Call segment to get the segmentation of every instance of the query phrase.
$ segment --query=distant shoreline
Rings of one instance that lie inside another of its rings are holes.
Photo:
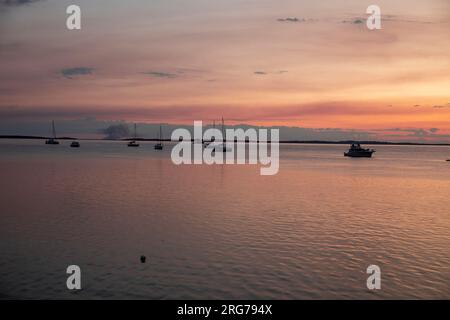
[[[278,143],[285,144],[329,144],[340,145],[344,144],[346,145],[351,144],[355,142],[366,145],[399,145],[422,146],[450,146],[450,143],[425,143],[403,142],[374,141],[360,141],[352,140],[334,141],[312,140],[282,140]],[[153,139],[141,138],[131,139],[133,138],[121,139],[109,139],[87,138],[61,137],[57,137],[58,140],[70,140],[93,141],[129,141],[133,140],[140,141],[160,141],[154,137]],[[49,139],[49,137],[38,136],[18,135],[0,135],[0,139],[13,139],[36,140],[42,140]],[[164,142],[170,142],[170,139],[163,139]]]

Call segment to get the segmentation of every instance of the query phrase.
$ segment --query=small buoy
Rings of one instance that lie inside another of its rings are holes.
[[[140,258],[141,263],[145,263],[146,261],[146,257],[142,255]]]

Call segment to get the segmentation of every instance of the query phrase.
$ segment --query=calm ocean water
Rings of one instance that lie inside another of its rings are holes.
[[[60,146],[47,146],[41,141],[2,140],[0,146],[0,298],[117,299],[254,299],[335,299],[450,298],[450,162],[450,148],[429,146],[373,146],[378,150],[373,159],[352,159],[343,157],[346,145],[280,145],[280,172],[274,176],[261,176],[257,165],[174,166],[170,159],[170,147],[156,153],[151,142],[141,143],[141,148],[127,148],[124,142],[81,141],[81,149],[70,149],[66,140]],[[82,272],[82,290],[74,293],[66,289],[66,267],[72,264],[80,265]],[[382,290],[371,291],[366,288],[366,267],[372,264],[380,266],[382,274]],[[140,255],[148,257],[145,265],[139,262]]]

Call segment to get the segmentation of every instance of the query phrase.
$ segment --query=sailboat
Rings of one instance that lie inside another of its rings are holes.
[[[128,143],[128,147],[139,147],[139,143],[138,143],[135,141],[136,137],[136,124],[134,124],[134,140],[133,140]]]
[[[226,146],[225,132],[224,121],[223,116],[222,118],[222,144],[215,147],[214,148],[214,152],[230,152],[231,150],[232,149]]]
[[[162,127],[160,124],[159,133],[159,141],[154,147],[155,150],[163,150],[162,137]]]
[[[56,134],[54,120],[52,120],[52,135],[53,137],[46,140],[45,143],[51,145],[58,145],[59,143],[60,142],[56,140]]]
[[[211,140],[207,141],[203,141],[203,145],[205,148],[209,146],[214,140],[214,137],[212,137]],[[215,119],[213,122],[213,129],[215,129]]]

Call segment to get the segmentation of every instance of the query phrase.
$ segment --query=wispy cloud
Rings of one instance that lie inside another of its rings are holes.
[[[403,23],[424,24],[431,24],[434,22],[416,19],[409,17],[404,17],[393,15],[383,15],[382,17],[382,21],[385,22],[399,22]],[[356,16],[356,17],[348,19],[349,20],[343,20],[342,23],[347,23],[359,25],[359,24],[363,24],[367,21],[367,17],[360,17]]]
[[[288,18],[281,18],[277,19],[277,21],[282,22],[289,22],[294,23],[305,22],[308,20],[304,18],[290,17],[286,17]]]
[[[406,16],[405,17],[394,15],[385,15],[382,17],[383,21],[400,22],[408,23],[427,24],[437,23],[440,21],[435,21],[435,22],[423,20],[418,19]]]
[[[73,68],[62,69],[61,71],[61,74],[65,77],[69,79],[71,79],[75,76],[86,75],[92,74],[94,70],[94,68],[86,67],[75,67]]]
[[[357,24],[362,24],[364,23],[364,19],[362,18],[353,18],[355,19],[347,20],[343,20],[342,23],[348,23],[355,24],[359,25]]]
[[[433,108],[437,109],[450,108],[450,106],[438,105],[434,105]]]
[[[271,72],[267,71],[259,70],[260,71],[255,71],[254,74],[257,75],[262,75],[275,74],[279,74],[277,75],[283,74],[289,72],[286,70],[279,70]]]
[[[374,131],[393,132],[400,132],[409,133],[415,136],[424,136],[428,135],[433,134],[439,131],[439,128],[431,128],[427,129],[421,128],[389,128],[387,129],[372,130]]]
[[[146,72],[142,72],[143,74],[151,76],[157,78],[176,78],[178,74],[166,72],[160,71],[148,71]]]
[[[0,0],[0,5],[7,6],[16,6],[27,5],[36,2],[40,2],[44,0]]]
[[[450,103],[445,104],[447,105],[434,105],[433,108],[437,109],[450,108]]]
[[[192,76],[196,77],[204,73],[204,70],[199,69],[195,68],[190,68],[180,67],[182,68],[177,68],[169,70],[153,70],[141,72],[141,74],[147,75],[150,76],[157,78],[168,78],[187,77],[185,76],[192,77]]]
[[[415,108],[419,108],[421,107],[426,108],[441,109],[450,108],[450,103],[445,103],[447,104],[443,104],[429,105],[424,105],[416,104],[412,106]]]

